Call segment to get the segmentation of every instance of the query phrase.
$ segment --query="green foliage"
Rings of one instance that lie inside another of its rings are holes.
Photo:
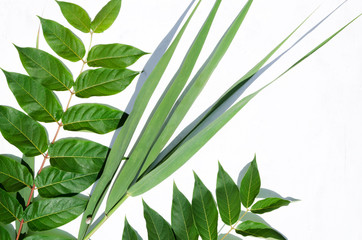
[[[97,33],[101,33],[108,29],[113,23],[117,17],[119,13],[121,6],[121,0],[110,0],[99,12],[91,23],[91,27],[94,32]]]
[[[142,239],[128,222],[126,218],[125,219],[125,220],[123,232],[122,239],[125,240],[142,240]]]
[[[291,201],[283,199],[277,198],[267,198],[257,202],[252,206],[251,211],[251,212],[255,213],[260,214],[272,211],[279,208],[283,206],[288,206],[290,202]]]
[[[61,230],[57,229],[55,229],[51,230],[42,232],[31,233],[23,240],[76,240],[76,238],[70,234]]]
[[[3,240],[12,240],[10,235],[6,228],[1,225],[0,226],[0,239]]]
[[[67,2],[57,1],[56,1],[58,4],[61,10],[63,15],[69,23],[70,24],[77,29],[85,33],[89,33],[91,29],[91,20],[87,12],[81,7],[75,4]]]
[[[238,225],[235,230],[235,232],[244,236],[250,236],[268,239],[279,240],[286,240],[286,238],[278,232],[270,227],[262,223],[255,222],[251,221],[245,221]]]
[[[240,185],[240,198],[242,203],[246,208],[250,207],[253,203],[257,195],[259,194],[261,183],[256,161],[256,155],[254,159],[251,163]]]
[[[23,209],[22,207],[15,197],[14,197],[5,191],[0,188],[0,214],[1,218],[0,219],[0,223],[2,223],[7,224],[12,222],[12,221],[21,219],[23,214]]]

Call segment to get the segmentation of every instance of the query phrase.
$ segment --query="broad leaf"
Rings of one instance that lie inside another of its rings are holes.
[[[5,106],[0,106],[0,130],[4,138],[10,143],[17,147],[23,153],[28,156],[36,156],[42,154],[47,150],[48,146],[48,139],[46,129],[41,125],[37,122],[25,114],[11,107]]]
[[[49,89],[54,90],[60,91],[69,90],[73,85],[73,76],[65,65],[58,59],[46,52],[35,48],[21,48],[16,46],[22,63],[25,69],[32,78],[39,81],[43,85]]]
[[[63,171],[53,167],[49,166],[44,168],[40,174],[36,177],[35,182],[40,196],[48,198],[52,198],[68,194],[76,194],[81,192],[86,189],[95,182],[98,172],[83,173],[75,173]]]
[[[122,240],[142,240],[142,239],[133,228],[128,222],[126,218],[125,219],[124,227],[123,231]]]
[[[286,238],[278,232],[272,228],[262,223],[255,222],[251,221],[245,221],[238,225],[235,230],[235,232],[244,236],[250,236],[268,239],[279,240],[286,240]]]
[[[31,188],[33,184],[33,180],[32,176],[27,167],[26,167],[19,162],[14,159],[12,159],[10,155],[0,155],[0,182],[6,191],[11,192],[15,192],[25,187],[27,187]]]
[[[54,93],[36,81],[32,79],[28,76],[16,73],[8,72],[3,70],[10,88],[17,100],[17,101],[24,111],[29,114],[32,118],[38,121],[45,122],[57,122],[61,117],[63,113],[62,107],[58,99]]]
[[[174,182],[173,191],[173,196],[171,214],[171,225],[174,232],[177,240],[198,240],[198,234],[193,218],[191,204],[184,195],[180,192],[175,183]]]
[[[26,238],[23,239],[25,240],[76,240],[76,238],[70,234],[62,230],[58,229],[54,229],[52,230],[41,232],[35,232],[28,234]]]
[[[193,193],[192,204],[192,210],[196,226],[200,235],[202,239],[206,240],[216,240],[218,236],[217,233],[218,213],[214,199],[210,191],[206,187],[194,172],[195,181]]]
[[[71,107],[64,113],[62,120],[63,120],[63,126],[65,130],[73,131],[86,130],[100,134],[104,134],[112,131],[122,126],[127,117],[127,114],[115,108],[106,105],[100,104],[96,104],[87,103],[83,104],[79,104]]]
[[[111,69],[99,68],[101,69],[90,70],[84,71],[77,79],[75,83],[74,88],[76,96],[83,98],[87,98],[93,96],[107,96],[116,94],[124,90],[132,81],[139,73],[137,72],[126,69]]]
[[[240,197],[241,201],[244,206],[244,207],[249,208],[253,203],[260,190],[261,183],[259,174],[256,161],[256,157],[253,158],[255,159],[251,162],[249,167],[246,173],[241,182],[240,187]]]
[[[87,12],[81,7],[73,3],[58,1],[56,1],[58,4],[60,8],[63,15],[69,23],[70,24],[77,29],[85,33],[86,33],[90,32],[91,26],[91,20]]]
[[[92,28],[95,33],[99,33],[103,32],[109,28],[113,23],[117,17],[119,13],[121,6],[121,0],[111,0],[101,9],[92,22],[91,25]]]
[[[71,221],[77,217],[82,214],[87,204],[88,198],[83,196],[76,196],[74,197],[62,197],[50,199],[45,199],[34,202],[26,209],[24,213],[24,217],[25,223],[28,223],[29,228],[34,231],[38,231],[49,230],[63,225]]]
[[[283,206],[286,206],[290,204],[290,201],[288,200],[283,199],[279,198],[267,198],[257,202],[252,206],[251,211],[252,212],[258,214],[260,214],[272,211],[279,208]]]
[[[217,177],[216,193],[217,203],[222,221],[226,224],[230,226],[235,223],[238,219],[240,214],[241,208],[241,201],[239,195],[239,190],[236,184],[228,174],[222,167],[219,162],[219,169]]]
[[[170,240],[175,239],[171,227],[167,221],[155,211],[152,209],[143,201],[144,213],[144,217],[146,221],[146,226],[148,234],[148,239],[161,240]]]
[[[23,209],[22,207],[15,197],[14,197],[5,191],[0,188],[0,222],[6,224],[10,223],[15,220],[21,221],[20,220],[22,217],[23,213]]]
[[[140,57],[146,54],[146,53],[134,47],[128,45],[120,44],[101,44],[93,47],[90,51],[87,58],[87,62],[88,66],[95,67],[100,67],[116,69],[121,68],[125,68],[131,65],[137,61]]]
[[[99,172],[102,167],[108,152],[109,148],[105,146],[95,142],[89,140],[78,138],[65,138],[57,141],[49,147],[49,151],[50,161],[51,165],[65,171],[79,173],[90,173]]]
[[[9,232],[8,233],[7,229],[0,224],[0,239],[3,240],[12,240],[12,239]]]

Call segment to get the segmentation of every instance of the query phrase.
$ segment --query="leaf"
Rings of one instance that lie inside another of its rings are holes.
[[[46,52],[35,48],[21,48],[16,46],[22,63],[25,69],[32,78],[39,81],[44,86],[51,90],[55,90],[59,91],[70,90],[73,85],[73,76],[65,65],[58,59]]]
[[[15,192],[25,187],[27,187],[31,188],[33,184],[33,178],[27,167],[18,162],[14,159],[10,158],[12,157],[8,155],[0,155],[0,182],[6,191],[11,192]]]
[[[17,201],[15,197],[12,196],[8,193],[0,188],[0,213],[1,219],[0,217],[0,222],[6,224],[10,223],[15,220],[21,221],[20,220],[22,217],[23,213],[23,209],[19,202]]]
[[[48,146],[48,139],[46,129],[40,124],[23,113],[11,107],[5,106],[0,106],[0,130],[4,138],[10,143],[17,147],[23,153],[28,156],[36,156],[42,154],[47,150]]]
[[[147,53],[144,52],[134,47],[128,45],[120,44],[100,44],[92,47],[89,53],[87,58],[87,62],[88,66],[93,67],[100,67],[116,69],[121,68],[125,68],[131,65],[136,62],[139,58]]]
[[[121,6],[121,0],[111,0],[101,9],[92,22],[91,25],[92,28],[95,33],[101,33],[108,29],[113,23],[117,17],[119,13]]]
[[[0,239],[3,240],[12,240],[10,235],[6,228],[4,228],[4,227],[0,225]]]
[[[70,107],[64,114],[62,119],[63,121],[63,126],[65,130],[73,131],[86,130],[96,133],[100,134],[104,134],[112,131],[122,126],[124,122],[127,117],[127,114],[115,108],[106,105],[100,104],[84,103],[86,104],[80,104]]]
[[[286,238],[278,232],[270,227],[262,223],[255,222],[251,221],[245,221],[238,225],[235,230],[235,232],[244,236],[250,236],[262,238],[278,240],[286,240]]]
[[[25,223],[28,223],[29,228],[34,231],[38,231],[49,230],[63,225],[71,221],[77,217],[82,214],[87,204],[88,198],[80,195],[81,196],[69,197],[62,197],[50,199],[45,199],[34,202],[30,205],[26,209],[24,213],[24,219]]]
[[[123,231],[122,240],[142,240],[142,239],[132,227],[128,222],[126,218],[125,219],[124,227]]]
[[[99,172],[102,167],[108,152],[109,148],[105,146],[95,142],[89,140],[78,138],[65,138],[57,141],[49,147],[49,151],[50,161],[51,165],[65,171],[79,173],[90,173]]]
[[[63,113],[62,107],[58,99],[54,93],[37,82],[32,79],[28,76],[16,73],[8,72],[3,70],[10,88],[17,100],[17,101],[24,111],[30,115],[34,120],[45,122],[57,122],[61,117]]]
[[[44,168],[40,174],[36,177],[35,182],[40,196],[47,198],[52,198],[68,194],[76,194],[81,192],[86,189],[95,182],[98,172],[83,173],[75,173],[63,171],[53,167],[49,166]]]
[[[58,4],[64,17],[65,17],[69,24],[70,24],[77,29],[85,33],[89,33],[91,28],[91,20],[87,12],[81,7],[80,6],[73,3],[58,1],[56,1]]]
[[[212,240],[217,239],[218,235],[217,236],[218,213],[215,202],[211,193],[206,187],[194,172],[195,181],[193,193],[192,204],[192,210],[196,226],[200,235],[203,240]]]
[[[26,238],[23,239],[25,240],[76,240],[76,238],[70,234],[62,230],[58,229],[54,229],[48,231],[32,233],[28,234]]]
[[[224,170],[219,161],[219,169],[217,177],[216,193],[217,203],[222,221],[226,224],[230,226],[235,223],[238,219],[240,214],[241,208],[241,201],[239,195],[239,189],[235,183],[225,170]]]
[[[246,173],[241,182],[240,187],[240,197],[241,201],[245,208],[249,208],[253,203],[260,190],[261,183],[259,174],[256,161],[256,155],[251,163]]]
[[[88,98],[92,96],[107,96],[116,94],[124,90],[132,81],[139,73],[137,72],[126,69],[115,69],[117,70],[101,68],[100,69],[90,70],[84,71],[77,79],[75,83],[74,88],[76,96],[83,98]]]
[[[198,234],[193,218],[191,204],[184,195],[180,192],[175,183],[174,182],[173,189],[173,196],[171,214],[171,225],[174,232],[177,240],[185,240],[183,239],[192,240],[198,240]]]
[[[285,206],[289,205],[290,201],[284,199],[278,198],[267,198],[257,202],[252,206],[251,211],[252,212],[258,214],[267,213],[265,212],[270,212],[283,206]]]
[[[171,227],[167,221],[155,211],[152,209],[143,201],[144,213],[144,217],[146,221],[146,226],[148,234],[148,239],[166,240],[170,240],[175,239]]]

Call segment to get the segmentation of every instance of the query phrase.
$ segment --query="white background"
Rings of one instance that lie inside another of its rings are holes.
[[[319,51],[279,80],[254,99],[181,169],[157,187],[142,196],[149,205],[169,220],[172,196],[172,181],[175,180],[180,190],[191,200],[193,181],[193,169],[213,193],[216,183],[217,161],[221,162],[225,169],[236,180],[241,170],[256,154],[263,188],[272,190],[285,197],[289,196],[302,200],[262,217],[291,240],[322,239],[362,239],[361,171],[362,110],[362,18],[354,23]],[[296,1],[286,0],[257,0],[253,4],[233,43],[198,100],[193,106],[182,125],[185,126],[212,103],[221,94],[273,48],[319,5],[319,9],[302,28],[275,56],[283,52],[340,4],[341,0],[318,1],[312,0]],[[93,44],[102,43],[120,43],[129,44],[151,53],[175,23],[190,2],[185,0],[124,0],[120,15],[113,26],[103,34],[95,35]],[[0,0],[0,67],[6,70],[25,73],[12,42],[21,47],[34,47],[39,22],[36,15],[55,20],[70,28],[55,2],[46,0]],[[358,0],[349,0],[336,12],[265,72],[246,92],[252,91],[272,80],[298,59],[362,11],[362,2]],[[108,239],[121,239],[124,215],[146,240],[146,234],[140,197],[129,199],[102,227],[91,239],[97,240]],[[233,19],[246,1],[230,0],[222,3],[196,69],[201,65]],[[160,92],[174,72],[212,6],[214,1],[204,0],[187,30],[168,71],[162,80]],[[115,96],[73,100],[72,105],[83,102],[102,102],[124,109],[136,86],[136,80],[126,91]],[[13,106],[20,109],[8,87],[4,75],[0,74],[1,104]],[[76,136],[84,137],[109,145],[113,133],[100,136],[93,134],[66,132],[62,131],[59,137]],[[89,1],[79,0],[74,2],[85,8],[93,18],[107,0]],[[21,156],[20,152],[1,137],[0,152]],[[80,218],[61,228],[77,236]],[[82,64],[74,63],[64,60],[76,77]],[[140,70],[150,56],[145,56],[130,69]],[[73,30],[88,46],[89,35]],[[56,124],[46,124],[50,137],[54,136]],[[40,48],[54,54],[41,36]],[[68,93],[58,93],[64,107],[68,98]],[[37,169],[42,160],[37,158]]]

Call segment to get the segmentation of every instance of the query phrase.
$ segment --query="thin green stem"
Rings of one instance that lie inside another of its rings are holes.
[[[233,226],[231,226],[230,230],[225,234],[221,240],[224,240],[228,234],[230,234],[231,231],[235,229],[236,225],[242,220],[249,211],[249,209],[246,209],[246,211],[244,213],[237,221]]]

